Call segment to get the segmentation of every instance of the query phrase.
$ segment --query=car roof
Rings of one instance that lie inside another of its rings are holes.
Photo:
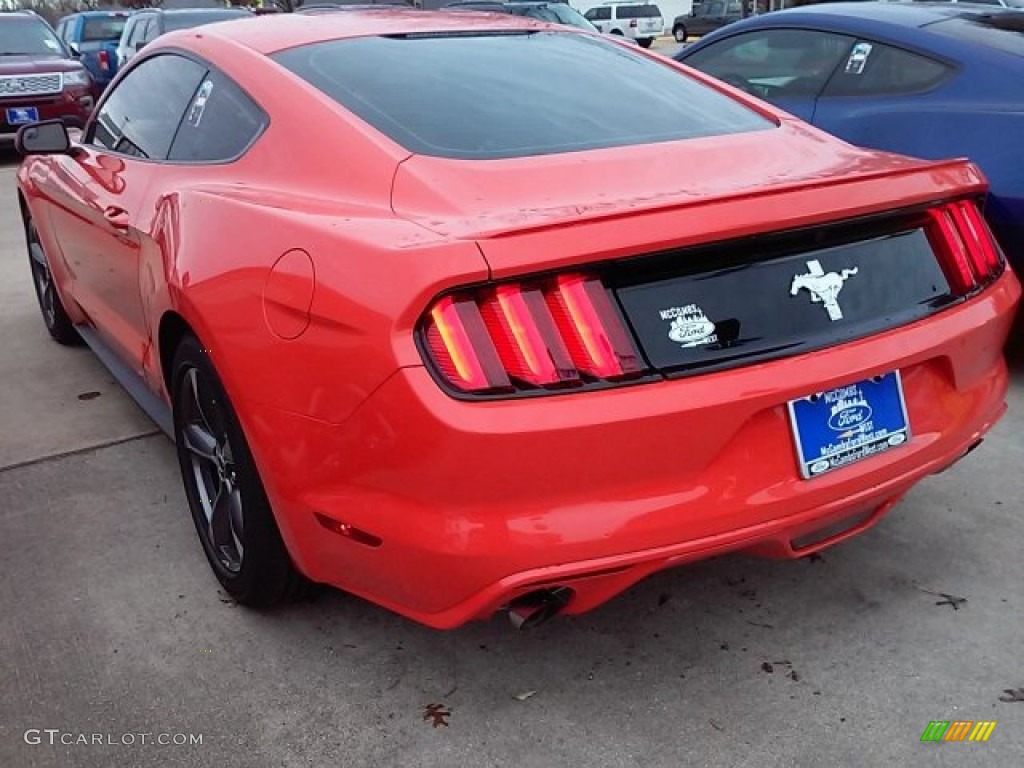
[[[26,21],[40,22],[41,21],[45,23],[45,19],[33,11],[20,9],[15,11],[6,11],[0,12],[0,19],[13,20],[25,22]]]
[[[132,15],[138,15],[150,13],[156,13],[175,16],[182,15],[198,16],[211,14],[222,15],[226,12],[237,12],[238,17],[253,15],[248,9],[240,6],[232,6],[234,7],[202,8],[175,8],[171,9],[153,8],[145,8],[136,10]]]
[[[128,16],[132,13],[131,9],[123,9],[96,10],[76,12],[63,17],[61,20],[78,17],[88,18],[103,17],[124,17]]]
[[[922,27],[951,18],[967,16],[981,12],[992,15],[1009,14],[1019,14],[1021,11],[992,5],[961,2],[947,2],[831,2],[791,8],[753,18],[763,23],[817,19],[830,21],[851,20],[883,22],[905,27]]]
[[[570,29],[515,15],[465,11],[425,11],[384,6],[379,10],[361,10],[344,13],[302,14],[283,14],[274,18],[273,22],[255,15],[250,18],[224,21],[170,35],[160,40],[179,40],[188,35],[202,35],[204,39],[220,38],[234,42],[266,55],[292,48],[339,39],[376,36],[465,34],[547,30],[556,29],[564,34],[573,34]]]

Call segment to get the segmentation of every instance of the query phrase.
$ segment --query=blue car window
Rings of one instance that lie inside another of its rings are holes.
[[[683,58],[684,63],[767,100],[798,97],[813,98],[819,94],[832,74],[850,55],[855,39],[847,36],[810,30],[782,29],[768,29],[728,37]]]
[[[81,42],[118,41],[127,22],[127,16],[112,16],[110,17],[97,17],[85,19],[82,30],[81,37]]]
[[[952,67],[930,58],[886,45],[860,40],[851,53],[845,65],[839,67],[823,92],[823,96],[855,96],[916,93],[928,90],[938,85],[954,72]]]

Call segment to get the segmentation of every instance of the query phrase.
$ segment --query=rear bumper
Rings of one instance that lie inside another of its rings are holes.
[[[279,411],[243,411],[242,415],[290,551],[301,569],[311,578],[350,590],[428,625],[445,628],[488,616],[518,595],[545,586],[567,586],[575,592],[567,613],[590,610],[655,570],[728,551],[745,550],[773,556],[800,557],[868,528],[917,481],[956,462],[1003,413],[1008,376],[1001,352],[1021,287],[1009,270],[995,285],[969,303],[887,333],[794,358],[685,379],[569,395],[498,402],[459,402],[444,395],[423,367],[400,369],[343,424],[336,426]],[[807,482],[799,478],[785,406],[790,399],[895,369],[901,369],[914,440],[902,447]],[[328,530],[316,521],[317,512],[380,538],[380,546],[367,546]]]

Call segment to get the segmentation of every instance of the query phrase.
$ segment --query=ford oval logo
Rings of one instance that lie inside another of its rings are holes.
[[[859,404],[846,407],[833,414],[829,419],[828,423],[830,428],[835,431],[843,431],[849,429],[858,427],[869,420],[872,414],[870,406],[866,404]]]
[[[715,324],[705,319],[706,320],[679,321],[670,331],[669,338],[673,341],[685,345],[692,342],[700,342],[705,340],[715,332]]]

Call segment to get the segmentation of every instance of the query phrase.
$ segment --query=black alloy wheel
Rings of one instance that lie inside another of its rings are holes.
[[[174,359],[172,396],[176,448],[187,499],[201,544],[213,571],[224,588],[238,602],[255,607],[265,607],[296,596],[305,582],[293,566],[283,541],[240,423],[206,350],[193,337],[186,337],[178,346]]]
[[[52,338],[62,345],[76,345],[81,343],[81,338],[75,329],[63,306],[37,229],[33,220],[29,217],[25,221],[25,232],[31,271],[36,295],[46,328]]]

